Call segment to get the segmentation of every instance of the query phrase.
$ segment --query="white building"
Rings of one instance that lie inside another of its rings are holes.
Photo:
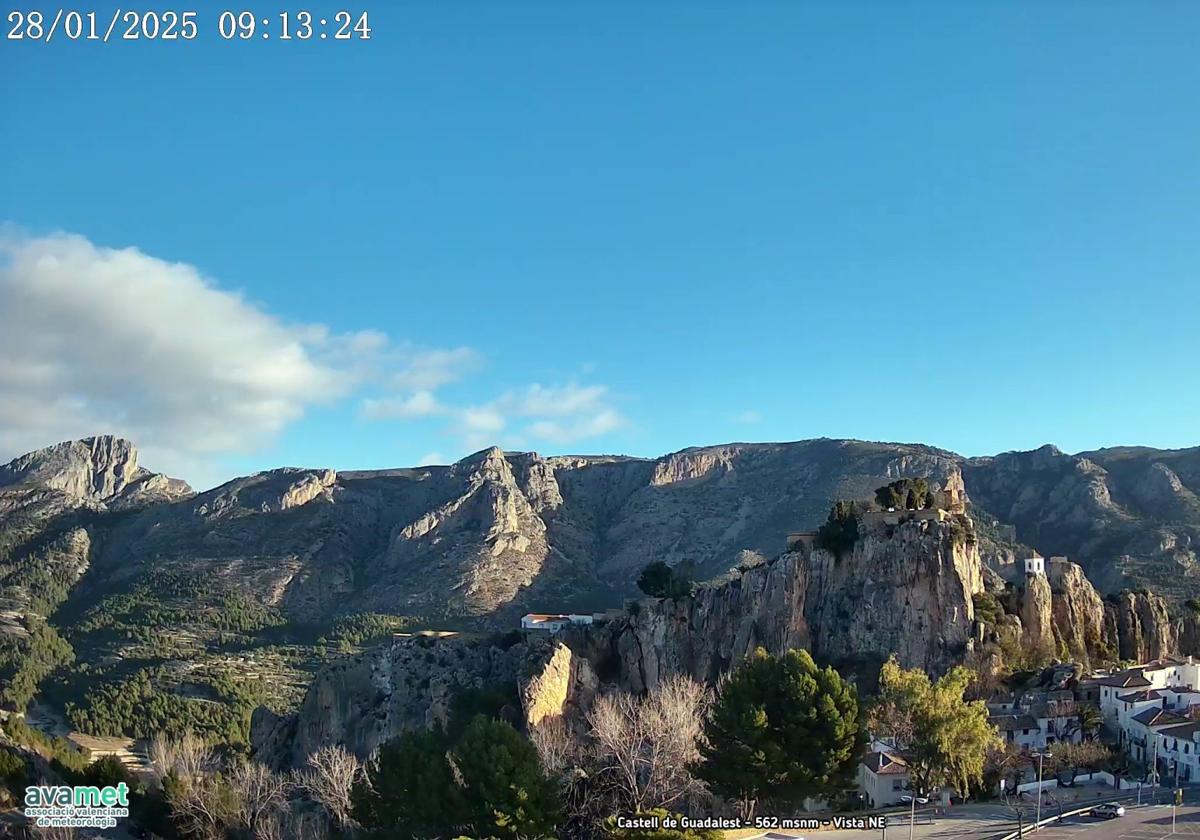
[[[535,630],[556,633],[569,624],[584,625],[593,624],[594,616],[590,614],[538,614],[530,613],[521,618],[521,627],[525,630]]]
[[[880,808],[899,804],[909,788],[909,768],[906,761],[896,754],[886,751],[875,751],[867,754],[859,764],[857,772],[858,785],[865,794],[872,808]]]
[[[1158,660],[1114,674],[1107,675],[1096,680],[1100,688],[1099,703],[1107,728],[1120,733],[1129,712],[1136,714],[1138,710],[1126,708],[1125,704],[1132,701],[1120,698],[1142,691],[1155,690],[1160,692],[1159,703],[1161,708],[1182,709],[1199,702],[1191,698],[1200,694],[1200,665],[1190,657],[1185,660],[1170,658]],[[1165,690],[1176,693],[1178,697],[1173,700],[1160,695]]]
[[[1026,575],[1034,574],[1045,575],[1045,559],[1037,554],[1024,559],[1024,570]]]
[[[1200,723],[1190,722],[1159,730],[1158,735],[1160,739],[1158,759],[1159,769],[1165,778],[1169,778],[1182,782],[1191,782],[1200,779]]]
[[[989,717],[989,722],[998,729],[1001,737],[1007,744],[1026,749],[1041,749],[1045,747],[1045,735],[1037,720],[1028,714],[1023,713],[995,715]]]

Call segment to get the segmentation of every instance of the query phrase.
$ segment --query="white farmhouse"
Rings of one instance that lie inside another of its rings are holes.
[[[909,786],[909,767],[903,758],[891,752],[882,750],[868,753],[859,764],[857,775],[858,785],[865,794],[872,808],[882,808],[900,803]]]
[[[522,617],[521,626],[523,630],[533,630],[556,633],[569,624],[583,625],[593,624],[594,616],[590,614],[541,614],[531,613]]]

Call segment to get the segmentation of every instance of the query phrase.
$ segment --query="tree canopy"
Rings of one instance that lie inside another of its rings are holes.
[[[878,504],[884,509],[893,508],[899,510],[911,510],[932,507],[935,500],[934,495],[924,478],[905,478],[890,483],[875,490],[875,497]]]
[[[654,561],[644,567],[637,581],[638,586],[644,593],[653,597],[668,598],[678,598],[690,594],[694,584],[693,565],[690,561],[684,561],[673,567],[662,561]]]
[[[700,748],[703,758],[696,772],[716,794],[740,801],[745,816],[751,816],[755,803],[763,798],[780,807],[799,806],[806,797],[830,797],[849,784],[862,742],[857,693],[832,667],[818,668],[807,651],[792,650],[777,658],[760,648],[735,670],[722,689],[705,729],[707,743]]]
[[[989,723],[986,704],[982,700],[971,701],[965,700],[965,692],[974,676],[968,669],[958,666],[934,682],[922,669],[902,669],[893,655],[883,666],[880,675],[880,693],[869,714],[873,734],[892,737],[897,741],[909,763],[914,784],[926,792],[947,785],[963,795],[971,785],[982,784],[984,764],[989,751],[1001,743],[996,728]]]
[[[859,537],[858,505],[854,502],[838,501],[832,508],[826,521],[817,531],[816,542],[817,546],[838,555],[852,548]]]
[[[405,837],[446,838],[462,836],[508,840],[554,837],[559,814],[558,793],[553,783],[546,778],[533,745],[507,723],[476,714],[453,745],[443,731],[409,732],[384,744],[366,771],[366,779],[355,785],[351,796],[353,817],[375,838]]]

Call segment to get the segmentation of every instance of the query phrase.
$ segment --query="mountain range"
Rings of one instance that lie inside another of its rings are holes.
[[[1200,594],[1197,548],[1200,544],[1200,450],[1108,449],[1071,455],[1052,447],[973,459],[925,445],[821,439],[786,443],[736,443],[687,449],[658,458],[541,455],[486,449],[450,465],[359,471],[287,467],[238,478],[203,493],[142,467],[132,442],[103,436],[58,444],[20,457],[0,468],[0,635],[17,648],[0,671],[8,706],[20,705],[28,692],[11,688],[40,684],[52,705],[77,708],[75,722],[113,730],[80,712],[146,683],[195,700],[228,699],[230,670],[264,691],[244,700],[284,709],[294,707],[337,636],[337,622],[365,614],[402,616],[415,627],[506,628],[524,611],[594,611],[618,605],[636,591],[636,575],[650,561],[691,562],[702,579],[782,555],[788,532],[815,530],[837,499],[869,499],[875,488],[902,477],[963,481],[983,563],[1001,576],[1016,578],[1014,561],[1034,551],[1071,558],[1102,595],[1147,588],[1178,604]],[[75,666],[65,667],[66,654],[47,655],[34,673],[22,673],[23,649],[56,632],[72,646]]]

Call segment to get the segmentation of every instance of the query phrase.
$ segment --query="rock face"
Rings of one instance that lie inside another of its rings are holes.
[[[1073,658],[1084,663],[1109,658],[1108,654],[1116,649],[1111,646],[1115,639],[1104,639],[1105,619],[1104,603],[1078,564],[1052,559],[1047,570],[1050,585],[1053,628],[1055,637]]]
[[[862,536],[846,556],[838,557],[826,551],[814,551],[809,560],[809,580],[806,609],[814,654],[834,662],[881,661],[894,651],[902,665],[938,672],[961,660],[971,639],[974,612],[972,596],[983,590],[983,571],[976,541],[958,522],[912,521],[893,528],[879,528]]]
[[[1108,637],[1116,639],[1118,655],[1121,659],[1143,662],[1177,653],[1176,629],[1169,615],[1164,599],[1154,593],[1125,591],[1110,599],[1106,604],[1106,629]]]
[[[59,444],[24,455],[0,467],[0,487],[31,485],[59,491],[73,498],[96,502],[108,502],[123,494],[141,493],[151,495],[155,501],[188,495],[191,491],[185,483],[154,474],[138,467],[138,451],[129,441],[111,436],[99,436]]]
[[[902,665],[940,672],[961,659],[969,644],[974,616],[972,595],[982,590],[982,568],[977,548],[947,522],[911,522],[866,533],[841,557],[820,549],[786,553],[771,562],[732,572],[724,582],[699,588],[693,597],[642,601],[634,614],[598,632],[609,633],[621,682],[638,691],[651,688],[666,674],[683,673],[711,683],[759,645],[776,654],[797,647],[809,648],[817,658],[846,667],[878,665],[894,652]]]
[[[618,674],[618,681],[637,692],[654,687],[664,675],[683,673],[710,683],[758,646],[777,652],[795,647],[809,647],[810,636],[805,612],[808,577],[808,554],[786,553],[771,562],[731,573],[725,583],[700,587],[692,597],[640,601],[633,614],[589,634],[602,637],[600,671]]]
[[[476,642],[459,638],[403,637],[334,663],[318,673],[296,715],[277,716],[262,708],[255,712],[251,734],[258,758],[276,766],[299,766],[311,752],[323,746],[341,744],[364,759],[383,742],[408,730],[446,723],[455,693],[475,687],[508,692],[515,704],[523,693],[534,718],[561,714],[569,696],[586,690],[578,686],[588,681],[571,662],[570,652],[550,638],[533,635],[514,644],[505,644],[492,640]],[[519,716],[525,710],[513,708],[511,714]]]
[[[1050,583],[1045,575],[1039,574],[1026,575],[1021,596],[1020,618],[1024,636],[1022,643],[1033,650],[1042,651],[1051,656],[1055,650],[1055,641],[1052,617],[1052,595]]]
[[[586,710],[602,678],[612,686],[639,692],[653,688],[668,674],[685,674],[712,684],[759,645],[777,654],[795,647],[810,648],[818,659],[876,665],[895,652],[903,665],[941,672],[959,660],[969,647],[973,618],[972,595],[983,587],[979,552],[959,523],[913,521],[868,532],[841,558],[819,549],[788,552],[771,561],[732,570],[724,580],[699,587],[693,595],[674,599],[643,599],[625,615],[594,625],[569,628],[558,638],[526,633],[524,641],[502,650],[492,643],[440,642],[430,649],[399,641],[329,668],[318,676],[296,716],[284,720],[260,711],[253,740],[259,756],[278,764],[299,764],[309,752],[325,744],[342,743],[361,755],[401,731],[442,719],[449,694],[463,686],[515,684],[524,720],[533,723]]]
[[[589,612],[620,604],[635,591],[637,572],[650,560],[693,561],[701,580],[733,571],[724,585],[704,587],[692,600],[645,605],[612,636],[571,644],[572,659],[549,670],[535,692],[547,715],[560,705],[563,676],[580,685],[590,682],[584,662],[598,674],[620,673],[624,685],[643,688],[673,669],[712,679],[758,644],[776,650],[799,644],[846,667],[866,666],[896,650],[905,663],[938,671],[961,656],[972,637],[973,596],[983,585],[982,554],[1006,574],[1028,550],[1069,555],[1084,567],[1050,574],[1050,594],[1034,591],[1022,612],[1035,638],[1074,650],[1120,649],[1122,657],[1142,658],[1200,643],[1200,623],[1165,609],[1200,593],[1200,521],[1194,504],[1200,481],[1200,450],[1110,450],[1070,456],[1052,448],[971,460],[927,446],[830,440],[695,447],[656,459],[540,455],[488,449],[448,466],[362,471],[286,468],[240,478],[197,495],[181,482],[142,469],[132,444],[101,436],[49,447],[0,466],[0,596],[13,614],[51,610],[69,587],[73,616],[80,616],[110,594],[137,590],[139,598],[169,602],[173,637],[191,634],[200,590],[208,597],[250,597],[286,624],[325,625],[340,615],[364,611],[454,619],[491,628],[512,628],[526,611]],[[812,550],[780,556],[787,533],[819,527],[834,499],[868,498],[882,484],[907,476],[963,484],[977,527],[957,535],[951,523],[917,522],[868,534],[842,558]],[[124,655],[121,641],[63,624],[63,629],[97,658]],[[1156,596],[1131,592],[1096,608],[1097,594],[1128,590],[1143,581]],[[1010,637],[1025,632],[1012,615],[1003,621]],[[388,720],[407,720],[404,702]],[[305,744],[325,737],[317,724]],[[488,654],[499,674],[503,655]]]

